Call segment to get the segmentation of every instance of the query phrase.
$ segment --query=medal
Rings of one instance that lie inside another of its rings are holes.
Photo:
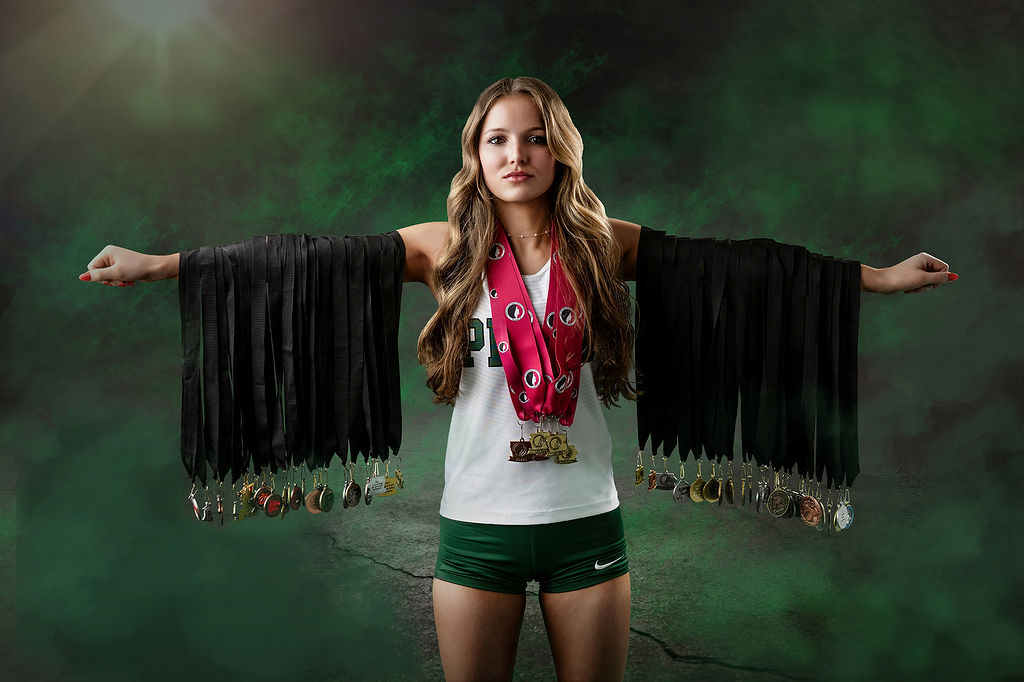
[[[252,496],[254,488],[254,483],[243,484],[243,486],[238,494],[239,498],[239,508],[236,520],[240,521],[245,519],[252,515],[255,509],[252,503]]]
[[[384,490],[377,495],[381,497],[395,495],[398,491],[398,482],[396,477],[390,476],[390,460],[385,462],[384,486]]]
[[[663,465],[664,471],[658,474],[657,473],[655,488],[662,490],[674,490],[678,480],[675,475],[667,470],[667,466],[668,458],[663,456]]]
[[[684,468],[684,464],[681,462],[680,472],[678,481],[674,487],[672,492],[673,500],[677,502],[683,502],[684,500],[689,498],[689,482],[685,481]]]
[[[652,465],[648,475],[648,492],[652,491],[656,485],[656,477],[657,475],[653,451],[651,457]]]
[[[549,459],[548,455],[549,451],[549,440],[553,434],[545,430],[539,430],[530,435],[530,447],[528,452],[534,461],[541,461]]]
[[[192,490],[186,497],[188,508],[192,513],[196,520],[201,520],[202,514],[196,498],[195,497],[196,488],[194,482]]]
[[[548,452],[555,455],[555,460],[557,464],[569,464],[577,462],[577,452],[576,448],[568,444],[567,433],[561,432],[554,432],[548,439]]]
[[[286,483],[282,489],[281,496],[282,504],[280,513],[280,517],[283,519],[291,509],[291,486]]]
[[[396,458],[396,468],[395,477],[397,484],[398,489],[404,489],[404,477],[400,469],[400,456]]]
[[[276,516],[280,513],[283,506],[283,501],[280,495],[273,493],[266,498],[263,507],[264,507],[264,511],[267,517],[272,518]]]
[[[304,502],[306,508],[310,513],[315,514],[321,513],[318,507],[318,502],[319,490],[315,488],[306,495]]]
[[[529,454],[530,442],[522,438],[517,441],[510,441],[510,447],[511,455],[509,459],[510,462],[529,462],[534,461],[532,456]]]
[[[332,509],[334,502],[334,491],[325,483],[318,499],[318,506],[322,512],[328,512]]]
[[[715,478],[713,473],[712,476],[703,486],[701,493],[703,500],[709,502],[716,502],[720,501],[721,493],[721,484],[719,479]]]
[[[372,474],[368,475],[366,487],[363,492],[364,500],[367,505],[379,494],[385,491],[386,484],[384,475],[380,475],[379,470],[379,460],[373,460]]]
[[[769,513],[774,516],[779,517],[784,516],[789,509],[791,502],[791,498],[789,493],[781,487],[779,479],[779,472],[775,471],[775,481],[773,490],[768,494],[765,503]]]
[[[273,492],[271,488],[265,484],[262,484],[255,492],[253,496],[255,506],[263,510],[267,501]]]
[[[556,464],[569,464],[577,462],[577,450],[575,446],[569,445],[567,450],[559,452],[556,456]]]
[[[635,485],[638,486],[642,484],[644,480],[644,467],[642,461],[642,450],[638,450],[637,455],[637,466],[635,472]]]
[[[581,370],[583,325],[575,293],[563,269],[558,250],[558,230],[553,217],[550,226],[551,248],[548,294],[543,320],[536,313],[502,225],[497,221],[485,264],[485,278],[489,296],[493,336],[509,390],[509,396],[521,424],[530,421],[538,422],[538,429],[525,446],[510,442],[511,462],[542,461],[552,456],[560,463],[573,463],[576,458],[563,434],[546,432],[542,427],[547,418],[554,418],[563,426],[571,425],[575,414]],[[527,440],[521,432],[521,443]]]
[[[698,459],[698,475],[694,481],[689,485],[689,492],[691,500],[695,502],[703,502],[704,500],[702,493],[704,487],[706,483],[702,477],[701,468],[702,463]]]
[[[721,491],[721,486],[720,479],[716,479],[716,463],[712,461],[712,473],[707,482],[705,482],[701,490],[701,497],[707,502],[711,503],[720,501]]]
[[[350,478],[345,487],[343,502],[345,508],[355,507],[359,503],[361,496],[361,490],[354,478],[354,470],[355,466],[354,463],[349,465],[348,471]]]
[[[837,531],[842,531],[847,529],[853,524],[853,508],[850,502],[850,495],[849,488],[846,488],[843,500],[838,503],[835,515],[835,526]]]

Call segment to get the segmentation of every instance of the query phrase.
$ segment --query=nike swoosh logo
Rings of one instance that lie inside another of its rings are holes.
[[[600,564],[597,560],[594,566],[595,570],[601,570],[610,566],[620,560],[624,558],[624,555],[623,555],[610,562],[604,564]]]

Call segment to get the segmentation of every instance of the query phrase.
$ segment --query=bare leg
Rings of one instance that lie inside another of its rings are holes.
[[[585,682],[608,681],[621,682],[624,675],[628,651],[631,594],[629,573],[587,588],[563,593],[540,593],[540,602],[554,659],[559,682]]]
[[[525,606],[525,594],[506,594],[457,585],[435,578],[433,582],[433,606],[441,660],[447,682],[476,681],[509,681],[512,677]]]

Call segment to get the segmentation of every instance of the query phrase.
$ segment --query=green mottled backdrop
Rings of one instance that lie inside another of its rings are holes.
[[[740,509],[687,507],[632,485],[633,406],[608,413],[632,568],[634,614],[627,679],[992,679],[1024,676],[1020,523],[1024,402],[1022,170],[1024,166],[1024,9],[1012,0],[911,0],[660,3],[582,2],[501,3],[266,0],[4,1],[0,2],[0,138],[3,463],[0,473],[0,677],[39,680],[414,680],[442,678],[429,606],[448,409],[433,406],[413,350],[433,300],[421,285],[406,286],[402,322],[406,492],[370,506],[317,518],[304,514],[216,529],[190,521],[183,499],[189,487],[179,459],[180,345],[176,282],[117,288],[83,284],[76,277],[106,243],[158,254],[274,232],[371,233],[444,217],[448,182],[460,164],[459,133],[478,92],[502,75],[535,74],[560,91],[586,142],[586,177],[613,216],[692,236],[765,237],[884,267],[924,250],[948,262],[961,280],[920,295],[863,296],[860,339],[860,476],[855,487],[856,525],[838,539]],[[535,597],[520,642],[516,679],[552,679],[554,673]]]

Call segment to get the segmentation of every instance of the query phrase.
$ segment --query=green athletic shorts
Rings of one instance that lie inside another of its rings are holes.
[[[489,591],[518,594],[525,593],[527,582],[536,579],[542,592],[565,592],[585,588],[628,573],[628,562],[620,508],[609,512],[569,521],[534,525],[507,525],[474,523],[452,520],[442,516],[440,520],[440,544],[435,570],[435,577],[448,582]]]

